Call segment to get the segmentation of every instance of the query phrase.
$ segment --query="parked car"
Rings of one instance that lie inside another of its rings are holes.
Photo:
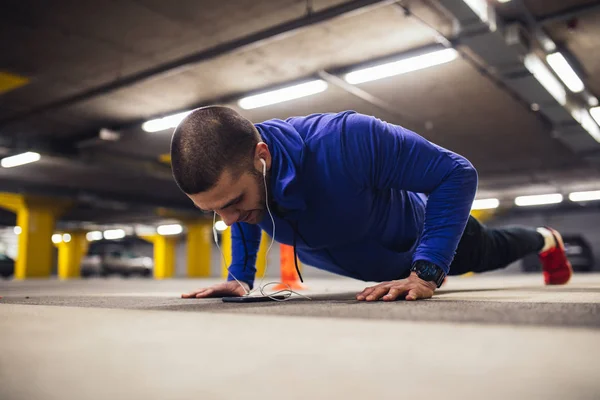
[[[10,278],[14,273],[15,265],[15,261],[11,258],[8,256],[4,254],[0,254],[0,276],[3,278]]]
[[[592,248],[588,241],[582,235],[563,235],[563,240],[567,257],[571,263],[574,271],[589,272],[594,269],[595,260]]]
[[[114,274],[126,277],[136,275],[144,277],[151,277],[153,269],[153,262],[152,258],[139,255],[129,251],[112,250],[107,252],[95,252],[87,255],[83,258],[81,266],[81,277],[100,276],[106,277]]]

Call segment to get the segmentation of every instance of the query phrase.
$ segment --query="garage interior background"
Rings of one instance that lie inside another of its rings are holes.
[[[408,127],[436,143],[466,156],[479,171],[480,183],[475,209],[491,226],[511,223],[553,226],[566,234],[583,235],[600,261],[600,178],[600,112],[597,97],[600,93],[600,6],[597,1],[571,0],[446,0],[400,1],[280,0],[177,2],[177,7],[158,0],[143,0],[94,3],[59,0],[49,3],[4,0],[0,20],[0,51],[0,187],[1,250],[12,257],[29,252],[17,244],[24,237],[35,238],[26,216],[26,210],[55,208],[56,223],[51,233],[62,239],[67,232],[105,232],[123,228],[123,235],[156,235],[156,227],[181,225],[177,238],[175,275],[188,276],[189,221],[210,221],[211,216],[203,215],[177,190],[170,173],[168,155],[171,130],[188,110],[213,103],[230,105],[252,121],[350,109]],[[296,99],[259,105],[254,95],[296,86]],[[210,244],[210,276],[220,275],[220,256]],[[46,270],[27,271],[29,261],[23,261],[22,277],[46,274]],[[137,245],[135,251],[152,256],[152,245]],[[51,243],[52,270],[56,274],[58,255]],[[387,63],[387,73],[375,68],[352,73]],[[545,195],[541,198],[516,200],[518,196]],[[278,253],[274,250],[269,261],[277,263]],[[521,206],[528,200],[544,204]],[[309,267],[307,276],[321,273]]]

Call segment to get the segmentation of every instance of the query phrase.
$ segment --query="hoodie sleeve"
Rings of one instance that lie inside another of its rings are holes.
[[[441,267],[447,273],[466,225],[476,192],[478,179],[477,172],[468,160],[459,155],[432,143],[415,133],[399,126],[384,122],[374,117],[355,113],[348,116],[340,138],[342,158],[351,179],[362,188],[374,190],[397,189],[428,194],[428,200],[426,208],[424,227],[420,241],[413,257],[413,261],[422,260],[430,261]]]
[[[231,226],[232,252],[232,262],[229,268],[227,280],[231,281],[235,280],[234,276],[240,281],[247,283],[251,289],[253,288],[256,271],[255,265],[260,244],[262,230],[258,225],[254,225],[243,223],[236,223]]]

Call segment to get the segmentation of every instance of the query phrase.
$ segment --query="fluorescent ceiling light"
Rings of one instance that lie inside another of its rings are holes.
[[[563,202],[563,195],[556,193],[554,194],[535,195],[527,196],[520,196],[515,199],[515,204],[518,206],[530,206],[552,204],[557,204]]]
[[[595,107],[599,105],[599,101],[598,100],[595,96],[589,95],[587,98],[588,105],[591,107]],[[600,125],[600,122],[599,123]]]
[[[498,0],[499,3],[506,3],[512,1],[510,0]]]
[[[316,94],[324,91],[328,88],[328,84],[322,80],[315,80],[284,88],[263,93],[242,98],[238,101],[238,105],[243,109],[248,110],[283,102],[308,96]]]
[[[125,237],[125,231],[122,229],[115,229],[111,230],[108,230],[104,231],[103,235],[105,239],[110,240],[120,239]]]
[[[22,228],[19,226],[15,226],[14,229],[14,234],[16,235],[20,235],[22,232]]]
[[[573,192],[569,194],[569,200],[573,201],[574,202],[580,202],[589,201],[600,200],[600,190],[596,190],[596,191]]]
[[[95,241],[100,240],[104,237],[103,236],[102,232],[98,231],[91,231],[86,234],[86,239],[89,241]]]
[[[147,132],[156,132],[168,129],[177,127],[180,122],[188,115],[193,111],[190,110],[161,118],[150,120],[142,124],[142,129]]]
[[[51,239],[54,244],[57,244],[62,242],[62,235],[60,234],[53,234]]]
[[[596,141],[600,143],[600,128],[592,116],[588,110],[582,108],[580,109],[574,109],[571,113],[575,119]]]
[[[39,161],[41,157],[40,154],[33,152],[27,152],[4,158],[0,161],[0,165],[5,168],[9,168],[26,164],[34,162]]]
[[[419,70],[446,63],[452,61],[457,58],[458,54],[455,49],[439,50],[425,54],[387,63],[372,67],[352,71],[345,75],[344,79],[351,84],[357,84],[362,83]]]
[[[499,200],[495,198],[491,198],[489,199],[479,199],[474,201],[472,206],[472,210],[478,210],[493,209],[498,208],[499,204]]]
[[[182,226],[178,224],[174,224],[170,225],[164,225],[158,226],[157,231],[158,235],[175,235],[180,234],[183,230]]]
[[[227,226],[225,222],[223,221],[218,221],[215,223],[215,227],[217,231],[225,231],[227,228]]]
[[[589,111],[591,115],[599,126],[600,124],[600,107],[594,107],[589,110]]]
[[[62,241],[66,243],[69,243],[70,242],[72,238],[70,234],[67,233],[62,235]]]
[[[541,60],[534,54],[532,53],[527,55],[524,62],[526,67],[546,90],[563,106],[566,104],[566,91],[564,87],[556,77],[551,72]]]
[[[584,84],[562,54],[558,52],[550,54],[546,57],[547,62],[558,76],[569,89],[570,90],[575,93],[578,93],[584,90]]]

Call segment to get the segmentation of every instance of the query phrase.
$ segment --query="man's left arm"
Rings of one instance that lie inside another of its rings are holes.
[[[476,192],[478,179],[476,170],[466,158],[432,143],[410,130],[361,114],[352,114],[347,117],[345,128],[341,135],[342,158],[350,177],[361,187],[380,190],[393,188],[428,194],[424,226],[420,241],[413,257],[413,262],[430,263],[442,269],[447,274],[458,244],[466,225]],[[409,279],[414,279],[414,272]]]

